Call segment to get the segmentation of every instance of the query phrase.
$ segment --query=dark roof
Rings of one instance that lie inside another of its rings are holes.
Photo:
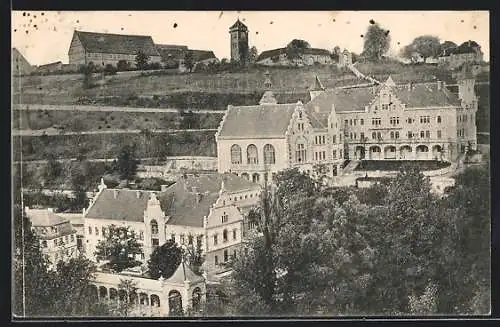
[[[285,53],[285,48],[279,48],[277,49],[267,50],[262,52],[258,57],[256,61],[260,61],[265,59],[281,55],[281,54]]]
[[[308,103],[305,106],[309,114],[317,118],[322,124],[326,124],[326,119],[334,103],[336,112],[344,112],[364,110],[364,107],[370,104],[380,90],[381,86],[368,87],[344,89],[330,89],[320,94]],[[459,105],[460,101],[456,96],[450,92],[444,87],[439,91],[437,87],[437,83],[424,83],[420,84],[413,84],[411,92],[406,85],[398,85],[392,88],[395,96],[405,104],[408,108],[417,107],[446,106],[451,105]],[[317,106],[319,113],[315,110]]]
[[[74,31],[75,35],[77,35],[83,46],[87,52],[96,53],[126,54],[135,55],[139,50],[143,51],[146,55],[153,56],[160,56],[151,36],[137,35],[127,35],[89,32]]]
[[[174,47],[167,46],[163,45],[156,45],[159,53],[162,58],[162,61],[175,60],[177,61],[185,58],[186,53],[191,52],[193,55],[193,61],[197,62],[209,59],[217,59],[213,51],[205,50],[192,50],[185,47],[178,46]]]
[[[188,48],[188,46],[184,45],[178,45],[160,44],[155,44],[155,46],[159,49],[170,49],[187,50]]]
[[[269,58],[281,55],[286,53],[286,48],[279,48],[275,49],[264,51],[258,56],[257,61],[260,61]],[[330,52],[329,51],[325,49],[313,48],[306,48],[302,50],[304,54],[317,55],[321,55],[330,56]]]
[[[248,30],[247,26],[244,24],[238,19],[237,20],[230,28],[230,30],[238,29],[243,30]]]
[[[86,218],[108,219],[128,221],[143,222],[143,218],[151,192],[123,189],[104,189],[98,196],[95,202],[85,214]],[[139,191],[139,196],[137,195]]]
[[[479,52],[481,48],[479,44],[475,41],[469,40],[456,47],[449,48],[445,49],[443,54],[441,56],[443,57],[448,56],[452,54],[457,54],[474,53]]]
[[[322,55],[329,56],[331,55],[329,51],[325,49],[315,48],[307,48],[303,49],[303,51],[304,54],[318,55]]]
[[[162,210],[170,217],[167,224],[199,227],[203,227],[203,217],[209,214],[211,208],[218,198],[224,179],[224,189],[230,193],[259,188],[259,186],[243,178],[230,174],[209,174],[197,176],[190,176],[182,178],[158,195]],[[86,218],[109,219],[128,221],[143,222],[144,212],[147,208],[149,198],[152,192],[122,189],[104,189],[97,198],[85,215]],[[201,198],[199,202],[196,193],[200,193]]]
[[[161,194],[160,199],[166,215],[171,216],[167,224],[199,227],[203,227],[203,218],[208,215],[212,206],[217,200],[224,180],[224,190],[230,193],[238,192],[251,189],[259,189],[258,185],[240,177],[230,174],[208,174],[210,175],[190,176],[186,178],[182,178],[168,188]],[[200,194],[201,199],[198,202],[197,193]]]
[[[162,61],[167,62],[165,61],[173,60],[177,61],[183,59],[184,59],[185,53],[186,53],[186,49],[176,48],[165,48],[157,47],[159,53],[162,59]]]
[[[49,67],[61,65],[62,63],[61,61],[57,61],[57,62],[48,63],[48,64],[39,65],[38,68],[49,68]]]
[[[191,51],[193,54],[193,58],[195,62],[197,62],[209,59],[217,59],[213,51],[205,50],[188,50]]]
[[[297,104],[262,104],[264,105],[244,106],[230,106],[228,109],[218,133],[218,138],[222,139],[226,138],[230,139],[237,138],[268,138],[275,137],[279,138],[284,137],[292,115]]]

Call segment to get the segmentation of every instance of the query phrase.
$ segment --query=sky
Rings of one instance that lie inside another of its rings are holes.
[[[480,44],[484,53],[484,59],[489,61],[489,11],[240,11],[58,11],[12,11],[12,46],[18,49],[32,65],[39,65],[57,61],[68,62],[68,50],[74,30],[152,36],[155,43],[187,45],[190,49],[212,50],[219,59],[230,57],[230,37],[228,29],[238,18],[249,28],[249,46],[256,46],[259,52],[285,46],[293,39],[305,39],[313,47],[331,50],[336,46],[358,53],[362,52],[364,34],[372,19],[385,29],[390,30],[391,40],[390,55],[396,55],[403,46],[409,44],[416,37],[422,35],[433,35],[439,37],[442,41],[449,40],[459,44],[468,40],[474,40]]]

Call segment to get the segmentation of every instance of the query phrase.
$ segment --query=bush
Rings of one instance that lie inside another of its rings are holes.
[[[104,69],[105,75],[115,75],[117,71],[117,68],[110,64],[107,64]]]
[[[128,61],[124,60],[119,60],[117,64],[117,71],[127,71],[131,69],[131,65]]]
[[[156,62],[152,63],[147,66],[147,69],[153,70],[157,70],[162,69],[162,67],[160,63]]]

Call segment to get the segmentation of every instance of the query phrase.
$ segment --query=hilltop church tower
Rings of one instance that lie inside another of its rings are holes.
[[[245,53],[248,55],[249,50],[248,43],[248,29],[246,25],[245,25],[238,19],[229,29],[230,36],[231,50],[231,60],[238,62],[242,60]]]

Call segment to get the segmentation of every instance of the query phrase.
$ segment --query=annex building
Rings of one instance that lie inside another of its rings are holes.
[[[326,168],[327,175],[332,177],[342,173],[343,163],[347,160],[428,160],[455,161],[468,149],[476,149],[477,140],[475,118],[478,106],[478,99],[474,90],[475,80],[470,76],[464,76],[458,83],[458,94],[450,92],[444,82],[396,84],[391,77],[378,86],[325,89],[317,77],[310,91],[311,101],[307,103],[278,104],[270,90],[265,92],[259,104],[251,106],[229,106],[216,133],[219,173],[231,172],[255,182],[264,182],[280,170],[296,167],[312,173],[319,163]]]
[[[147,261],[155,248],[172,239],[182,247],[192,245],[201,247],[205,255],[204,270],[211,274],[225,269],[224,265],[236,254],[252,227],[245,219],[246,213],[259,200],[260,186],[232,174],[208,174],[210,175],[190,176],[181,179],[160,193],[146,191],[123,189],[108,189],[102,180],[98,192],[84,211],[85,252],[90,259],[95,259],[94,252],[99,241],[104,239],[109,225],[128,226],[134,230],[143,246],[144,255],[140,261]]]

